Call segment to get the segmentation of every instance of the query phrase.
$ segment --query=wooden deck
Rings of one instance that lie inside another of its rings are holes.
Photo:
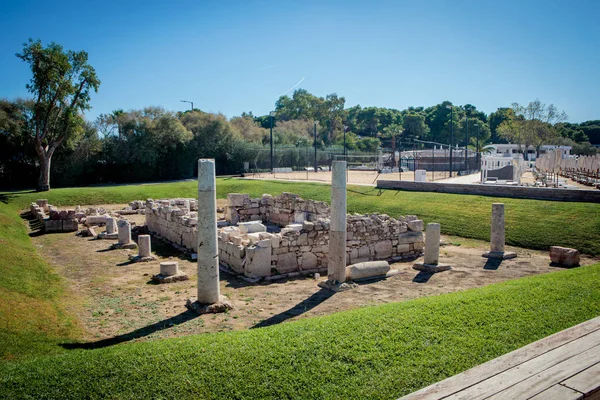
[[[411,400],[431,399],[533,399],[537,400],[572,399],[589,399],[600,400],[600,317],[588,321],[550,336],[507,354],[425,388],[404,397]]]

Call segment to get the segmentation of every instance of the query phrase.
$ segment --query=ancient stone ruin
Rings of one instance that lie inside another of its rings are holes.
[[[55,206],[48,204],[48,200],[44,199],[40,199],[30,204],[30,211],[37,220],[44,225],[44,231],[48,233],[55,232],[72,232],[78,230],[78,222],[77,215],[78,211],[74,209],[64,210],[60,210]]]
[[[265,278],[283,275],[306,274],[326,271],[328,265],[330,230],[330,207],[324,202],[305,200],[294,194],[284,193],[279,196],[264,195],[260,198],[251,198],[246,194],[229,194],[225,213],[226,221],[219,221],[218,238],[219,257],[221,264],[237,274],[252,278]],[[424,247],[423,234],[423,222],[415,216],[393,218],[383,214],[347,215],[346,264],[378,260],[398,261],[415,259],[421,255]],[[198,214],[194,209],[196,205],[193,199],[150,200],[146,201],[146,224],[150,232],[172,243],[177,247],[193,252],[197,250],[197,236]]]

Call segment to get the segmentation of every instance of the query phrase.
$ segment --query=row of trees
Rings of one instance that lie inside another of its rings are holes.
[[[280,96],[272,115],[254,116],[251,112],[229,119],[219,114],[211,114],[196,110],[175,113],[156,107],[125,111],[120,109],[101,115],[93,122],[86,121],[83,113],[90,108],[90,93],[99,89],[100,81],[87,61],[87,53],[68,51],[54,43],[44,47],[41,42],[30,40],[17,56],[31,66],[32,79],[26,86],[32,98],[0,101],[0,185],[6,187],[29,186],[38,170],[38,190],[48,190],[50,186],[50,172],[58,185],[141,181],[190,178],[194,175],[195,159],[208,156],[217,160],[217,172],[222,174],[239,172],[249,155],[248,148],[268,147],[272,128],[274,146],[313,147],[315,131],[317,147],[341,146],[345,138],[349,150],[375,151],[379,146],[395,149],[399,142],[420,146],[422,142],[451,143],[474,148],[479,142],[479,151],[486,143],[512,141],[526,148],[530,145],[537,147],[544,143],[573,144],[583,155],[595,151],[588,141],[600,142],[600,121],[590,121],[580,124],[565,124],[566,114],[537,100],[523,106],[517,104],[499,109],[488,116],[473,105],[455,106],[448,101],[429,107],[410,107],[404,110],[376,107],[345,107],[345,98],[334,93],[320,98],[302,89],[296,90],[292,96]]]

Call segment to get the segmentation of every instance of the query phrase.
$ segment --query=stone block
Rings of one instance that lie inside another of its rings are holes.
[[[245,234],[260,232],[266,232],[266,226],[261,223],[262,222],[256,221],[252,221],[248,222],[242,222],[238,224],[240,232],[240,233]]]
[[[295,253],[288,252],[278,255],[276,268],[279,273],[285,273],[295,271],[299,268],[298,267],[297,258]]]
[[[302,261],[301,268],[302,270],[306,270],[313,269],[317,267],[318,260],[316,255],[314,253],[310,252],[306,252],[302,253]]]
[[[398,244],[396,248],[396,252],[399,254],[406,253],[410,251],[410,244]]]
[[[398,241],[399,245],[402,244],[408,244],[418,242],[422,242],[424,241],[423,236],[423,232],[414,232],[411,231],[398,235]]]
[[[62,221],[58,220],[46,219],[48,220],[44,220],[44,228],[45,232],[49,233],[54,232],[61,232],[62,230]]]
[[[265,277],[271,275],[271,252],[270,248],[264,247],[255,247],[246,249],[246,254],[245,275],[253,277]]]
[[[407,222],[407,226],[409,230],[415,232],[419,232],[423,231],[424,227],[424,224],[422,220],[412,220]]]
[[[77,220],[73,219],[71,220],[62,220],[62,231],[65,232],[73,232],[78,230],[78,224]]]
[[[569,267],[579,266],[580,262],[580,252],[576,249],[557,246],[551,246],[549,252],[550,258],[552,263]]]
[[[384,241],[380,241],[375,244],[375,256],[379,259],[384,259],[392,256],[393,247],[392,244],[391,240],[382,240]]]
[[[230,193],[227,195],[228,205],[231,207],[243,207],[245,202],[245,201],[249,201],[249,194]]]

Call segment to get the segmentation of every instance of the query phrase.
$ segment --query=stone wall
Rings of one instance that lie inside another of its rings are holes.
[[[259,199],[250,199],[248,195],[233,194],[228,197],[227,215],[250,221],[219,228],[219,261],[237,273],[252,277],[265,277],[296,272],[314,272],[328,268],[329,219],[321,216],[329,214],[329,206],[325,203],[302,199],[296,195],[286,193],[276,197],[264,195]],[[413,259],[421,255],[424,245],[423,232],[423,222],[415,216],[408,216],[395,219],[383,214],[347,215],[347,263],[351,264],[364,261]],[[184,206],[189,199],[148,201],[146,205],[146,224],[150,232],[191,251],[196,251],[197,213]],[[279,232],[269,233],[262,221],[284,226]]]
[[[148,199],[145,204],[145,214],[147,227],[150,232],[170,242],[178,247],[196,251],[197,243],[197,199],[174,199],[158,200]]]
[[[60,210],[57,207],[50,205],[46,199],[41,199],[30,204],[30,211],[37,220],[44,225],[44,231],[48,233],[55,232],[70,232],[77,231],[78,227],[79,211],[74,209]]]
[[[377,180],[377,188],[384,189],[393,189],[410,191],[467,194],[502,197],[532,199],[581,202],[600,203],[600,191],[592,190],[526,187],[520,186],[510,186],[479,184],[459,184],[436,182],[419,182],[399,181]]]
[[[242,194],[232,193],[228,194],[228,204],[225,211],[226,219],[230,224],[236,224],[240,222],[255,221],[261,221],[267,223],[272,223],[280,226],[284,226],[295,222],[300,223],[304,221],[315,221],[321,218],[329,218],[330,214],[330,209],[328,203],[311,200],[305,200],[294,194],[284,192],[279,196],[274,197],[267,194],[263,195],[261,198],[251,199],[248,194]]]

